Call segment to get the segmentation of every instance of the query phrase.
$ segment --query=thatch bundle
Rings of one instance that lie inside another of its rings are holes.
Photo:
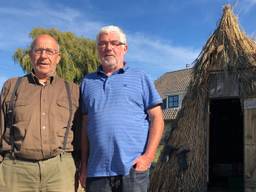
[[[209,73],[215,71],[222,71],[226,74],[236,74],[239,84],[240,97],[255,95],[256,85],[252,82],[256,82],[256,44],[253,40],[249,38],[240,30],[237,19],[233,14],[231,7],[228,5],[224,7],[224,12],[218,27],[207,42],[199,56],[194,62],[193,76],[188,91],[183,100],[182,107],[177,116],[176,122],[169,138],[169,143],[165,145],[164,149],[156,166],[151,176],[150,192],[198,192],[207,190],[207,178],[208,174],[207,165],[207,150],[208,150],[206,129],[209,125],[208,112],[208,99]]]

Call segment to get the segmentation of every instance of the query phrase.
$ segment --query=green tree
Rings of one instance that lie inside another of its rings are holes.
[[[38,35],[43,34],[49,34],[55,38],[58,42],[60,46],[61,57],[61,61],[57,67],[57,74],[62,77],[69,81],[73,81],[79,83],[84,75],[91,72],[95,71],[99,65],[99,61],[97,55],[96,49],[96,45],[95,41],[82,37],[76,37],[73,33],[69,32],[62,32],[56,29],[34,28],[29,35],[34,40]],[[24,72],[31,72],[32,66],[29,57],[29,53],[30,47],[24,48],[26,49],[19,48],[16,50],[13,56],[14,61],[20,64]]]

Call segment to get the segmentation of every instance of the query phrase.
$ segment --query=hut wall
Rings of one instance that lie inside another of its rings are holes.
[[[237,75],[233,73],[228,73],[223,71],[221,72],[211,73],[209,79],[209,96],[210,98],[227,97],[238,97],[239,95],[239,85]]]
[[[245,153],[245,157],[244,159],[245,163],[244,172],[245,188],[245,192],[255,192],[256,190],[256,98],[253,98],[249,99],[245,99],[244,102],[244,144],[245,150],[244,148]]]

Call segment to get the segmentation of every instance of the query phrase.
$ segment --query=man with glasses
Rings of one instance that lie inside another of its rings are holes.
[[[29,53],[33,69],[31,73],[19,78],[13,78],[6,81],[1,92],[0,146],[0,191],[7,192],[37,192],[41,191],[50,192],[71,192],[75,191],[75,177],[76,167],[71,153],[74,149],[73,145],[74,129],[77,128],[79,95],[79,87],[73,83],[69,83],[65,81],[56,74],[56,68],[60,60],[59,46],[56,40],[50,35],[44,34],[38,36],[33,42]]]
[[[113,26],[106,26],[101,29],[97,37],[97,47],[101,63],[97,71],[86,76],[83,80],[81,86],[81,101],[82,119],[81,142],[81,156],[80,179],[81,184],[86,187],[86,192],[146,192],[149,180],[149,168],[155,156],[156,151],[163,132],[163,119],[160,105],[162,101],[152,82],[144,72],[130,68],[124,60],[128,47],[125,34],[119,27]]]

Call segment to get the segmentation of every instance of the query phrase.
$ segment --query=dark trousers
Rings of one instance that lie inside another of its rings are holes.
[[[149,170],[148,170],[144,172],[138,172],[133,169],[135,168],[131,168],[129,175],[123,176],[100,177],[91,177],[87,178],[86,191],[87,192],[147,192],[147,190],[149,182]]]

